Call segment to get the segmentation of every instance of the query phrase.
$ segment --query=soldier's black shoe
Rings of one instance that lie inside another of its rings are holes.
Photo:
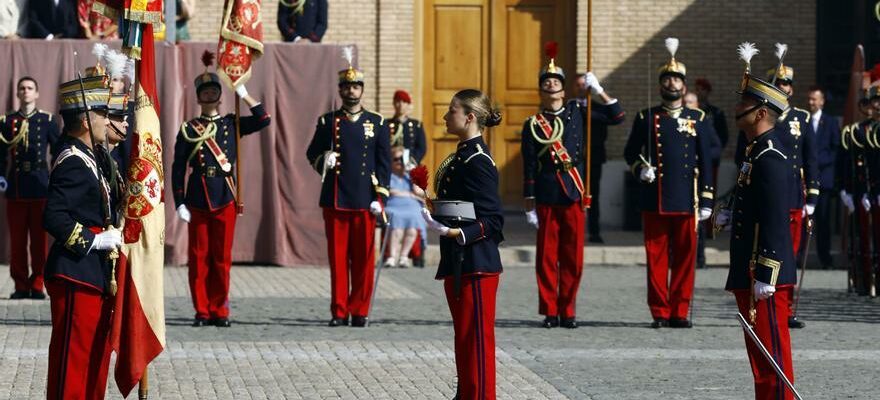
[[[28,291],[16,291],[11,294],[9,298],[12,299],[25,299],[30,298],[30,292]]]
[[[329,321],[328,326],[330,327],[347,326],[348,322],[347,318],[333,318]]]
[[[599,235],[590,235],[588,239],[588,242],[591,243],[604,244],[605,242],[603,238]]]
[[[559,318],[556,316],[547,316],[543,321],[541,326],[545,328],[551,328],[558,327],[559,325]]]
[[[668,326],[672,328],[692,328],[693,326],[692,322],[690,320],[686,319],[670,319],[668,322]]]
[[[357,316],[352,316],[351,322],[351,326],[354,327],[366,327],[367,323],[367,317]]]
[[[207,326],[209,325],[209,321],[207,319],[203,318],[197,318],[199,317],[195,318],[192,324],[193,327],[202,327]]]
[[[211,320],[211,324],[217,327],[221,327],[225,328],[231,326],[231,321],[227,318],[216,318]]]
[[[46,294],[41,291],[33,291],[33,289],[30,293],[30,297],[31,299],[42,300],[46,299]]]
[[[657,318],[651,323],[651,328],[656,329],[657,329],[670,326],[669,325],[669,321],[667,319]]]
[[[576,329],[578,326],[577,322],[575,318],[562,318],[560,324],[560,326],[568,329]]]
[[[805,327],[805,323],[792,316],[793,317],[789,317],[788,322],[788,324],[789,328],[797,329],[801,329]]]

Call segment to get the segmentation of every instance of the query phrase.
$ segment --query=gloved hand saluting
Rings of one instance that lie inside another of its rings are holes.
[[[585,82],[586,86],[590,88],[592,95],[597,96],[604,92],[604,88],[600,84],[598,78],[592,73],[594,72],[588,71],[585,76]]]

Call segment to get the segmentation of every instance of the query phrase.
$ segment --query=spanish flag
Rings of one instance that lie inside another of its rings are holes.
[[[160,123],[158,117],[159,110],[155,70],[155,60],[152,24],[143,24],[141,58],[136,65],[136,99],[134,111],[134,127],[127,174],[128,192],[125,200],[123,233],[125,244],[117,265],[118,289],[115,300],[111,343],[117,355],[115,369],[115,380],[123,396],[127,396],[144,375],[147,365],[161,353],[165,346],[165,326],[163,292],[164,243],[165,223],[163,190],[164,180]]]

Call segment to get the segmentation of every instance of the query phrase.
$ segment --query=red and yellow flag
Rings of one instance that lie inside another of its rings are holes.
[[[224,10],[218,47],[218,61],[217,70],[220,77],[226,84],[233,88],[245,83],[250,78],[252,63],[263,54],[263,36],[261,14],[261,0],[225,0]]]
[[[162,352],[165,346],[164,290],[163,283],[165,222],[163,193],[164,181],[162,158],[161,130],[158,115],[159,110],[155,70],[155,57],[152,24],[142,24],[142,35],[141,60],[137,61],[136,76],[136,103],[134,111],[134,127],[127,174],[128,192],[124,204],[124,224],[123,233],[125,244],[117,264],[118,291],[115,300],[111,342],[117,356],[115,368],[115,380],[123,396],[127,396],[140,380],[148,364]]]

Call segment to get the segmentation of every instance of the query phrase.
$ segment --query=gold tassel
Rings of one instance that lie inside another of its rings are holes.
[[[116,278],[116,267],[117,261],[119,257],[119,249],[115,249],[110,252],[109,256],[112,268],[111,274],[110,287],[110,291],[112,296],[116,295],[118,290],[118,286]]]

